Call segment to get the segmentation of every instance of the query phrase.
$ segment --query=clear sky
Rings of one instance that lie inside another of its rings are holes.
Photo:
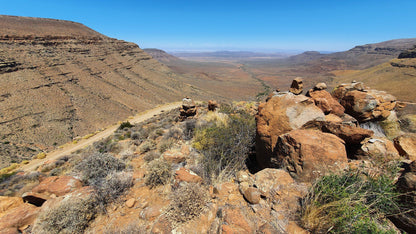
[[[82,23],[95,30],[108,36],[137,43],[141,48],[158,48],[170,51],[185,50],[253,50],[257,51],[278,50],[306,50],[337,51],[349,49],[357,45],[401,38],[416,38],[416,0],[276,0],[272,1],[260,0],[124,0],[113,1],[97,0],[0,0],[0,14],[63,19]]]

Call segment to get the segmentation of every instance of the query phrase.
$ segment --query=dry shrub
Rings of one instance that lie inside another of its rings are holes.
[[[209,200],[208,191],[199,184],[190,183],[180,187],[172,193],[171,198],[172,200],[168,208],[167,212],[169,220],[174,224],[184,223],[194,218],[199,216],[206,208]]]
[[[163,159],[157,159],[149,163],[148,168],[148,174],[147,174],[145,179],[146,179],[145,183],[152,188],[157,186],[166,184],[170,179],[172,175],[171,174],[171,165]]]
[[[124,162],[114,157],[110,154],[106,153],[97,153],[97,152],[90,155],[86,158],[82,160],[79,164],[76,165],[76,170],[80,171],[82,175],[83,182],[89,185],[93,185],[98,183],[109,174],[115,171],[122,171],[126,166]]]
[[[163,139],[171,139],[178,140],[182,139],[183,135],[183,130],[177,127],[172,127],[163,135]]]
[[[108,174],[105,179],[101,180],[100,183],[95,186],[96,194],[96,199],[101,211],[104,211],[107,204],[113,202],[133,185],[132,173],[126,172],[113,172]]]
[[[172,139],[162,139],[158,145],[158,147],[157,147],[159,152],[162,153],[163,153],[167,150],[171,148],[175,143],[176,142]]]
[[[159,152],[153,151],[149,151],[151,152],[147,152],[144,156],[143,159],[147,162],[149,163],[150,162],[158,158],[160,158],[161,154]]]
[[[141,144],[139,149],[141,153],[145,153],[151,150],[157,149],[156,148],[156,144],[154,140],[147,140]]]
[[[80,199],[74,200],[70,199],[62,201],[60,205],[44,212],[39,215],[39,228],[42,230],[37,230],[38,233],[82,233],[87,228],[90,221],[94,219],[97,213],[96,204],[96,200],[90,198],[85,199]]]

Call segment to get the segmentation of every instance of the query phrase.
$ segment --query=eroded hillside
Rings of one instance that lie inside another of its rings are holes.
[[[18,161],[33,156],[38,151],[47,149],[67,142],[78,136],[87,134],[139,112],[163,103],[181,100],[185,96],[191,96],[198,99],[221,98],[214,93],[186,83],[182,77],[173,73],[169,68],[155,60],[135,44],[110,38],[100,34],[87,27],[77,23],[59,20],[6,16],[0,16],[0,126],[1,168],[12,161]]]

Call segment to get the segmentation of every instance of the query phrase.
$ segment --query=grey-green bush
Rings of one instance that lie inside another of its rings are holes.
[[[76,165],[75,169],[81,172],[82,175],[81,180],[88,185],[94,185],[98,183],[109,174],[116,171],[120,171],[124,170],[126,166],[124,162],[114,157],[108,153],[99,153],[95,152],[97,153],[93,153]]]

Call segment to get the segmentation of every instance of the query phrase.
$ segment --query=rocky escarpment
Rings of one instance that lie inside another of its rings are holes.
[[[6,16],[0,16],[0,142],[9,142],[22,149],[18,155],[11,155],[2,150],[0,158],[10,157],[17,161],[33,156],[37,152],[24,150],[27,147],[39,151],[70,141],[74,138],[94,131],[158,104],[180,100],[186,95],[201,98],[206,92],[182,82],[180,77],[172,73],[170,69],[156,61],[135,44],[106,37],[78,23],[57,20]],[[1,168],[8,164],[11,160],[3,160],[0,164]]]
[[[407,58],[416,58],[416,45],[415,48],[405,51],[403,51],[403,52],[399,54],[398,58],[400,59]]]

